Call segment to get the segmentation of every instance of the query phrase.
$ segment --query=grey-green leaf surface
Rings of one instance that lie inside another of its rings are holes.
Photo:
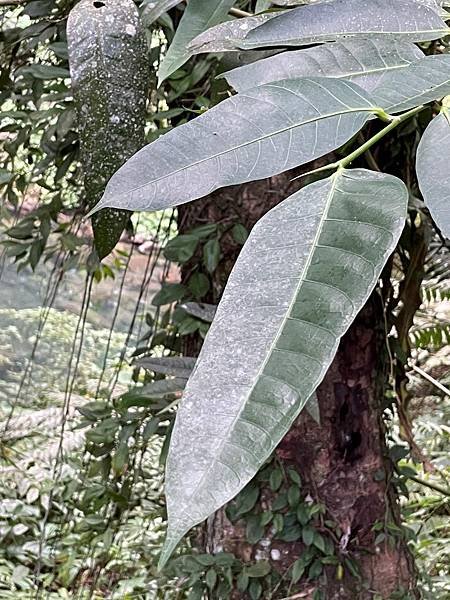
[[[178,205],[203,196],[218,188],[265,178],[310,161],[329,152],[345,143],[360,129],[376,109],[366,92],[353,83],[345,80],[322,78],[279,81],[261,86],[229,98],[190,122],[174,129],[137,153],[112,177],[96,210],[106,206],[131,210],[156,210]]]
[[[234,0],[189,0],[182,18],[176,30],[176,33],[162,62],[158,72],[158,85],[185,63],[190,58],[191,54],[188,48],[189,43],[197,36],[209,28],[225,20],[229,10],[234,5]]]
[[[235,69],[222,75],[237,92],[274,81],[285,79],[320,76],[349,79],[369,91],[378,85],[386,72],[396,72],[423,57],[422,51],[412,43],[393,40],[375,39],[353,39],[340,42],[330,43],[306,49],[281,53]]]
[[[246,19],[241,19],[241,27],[247,26],[247,34],[233,39],[232,34],[224,36],[222,40],[224,49],[251,49],[270,46],[297,46],[334,41],[344,38],[357,37],[362,38],[377,37],[392,40],[401,39],[414,42],[438,39],[449,34],[450,30],[435,9],[414,0],[337,0],[304,6],[287,11],[261,24],[256,24]],[[210,32],[215,35],[215,51],[221,51],[220,38],[222,31]],[[211,51],[207,48],[202,49],[198,51]],[[193,40],[193,45],[197,45],[197,40]]]
[[[94,206],[99,200],[109,179],[120,166],[144,145],[146,103],[148,80],[147,48],[144,34],[136,7],[132,0],[105,0],[101,3],[95,3],[91,0],[81,0],[71,12],[68,20],[67,31],[72,90],[77,107],[85,188],[88,208]],[[109,210],[94,217],[93,222],[95,245],[100,258],[106,256],[116,245],[131,214],[125,211]]]
[[[151,24],[157,20],[163,13],[169,10],[174,7],[182,1],[180,0],[151,0],[145,3],[143,7],[142,14],[142,18],[147,26]]]
[[[321,422],[320,415],[320,410],[318,398],[315,391],[307,401],[305,405],[305,409],[314,421],[320,426]]]
[[[450,54],[442,55],[426,56],[395,73],[388,73],[384,76],[379,85],[372,93],[375,100],[389,113],[401,112],[413,107],[428,103],[442,98],[450,93]]]
[[[416,165],[419,186],[425,202],[434,220],[444,236],[450,239],[450,105],[449,110],[445,108],[438,116],[431,121],[424,133],[418,147]]]
[[[254,475],[287,431],[324,376],[336,352],[340,339],[368,298],[388,257],[394,249],[404,225],[408,196],[406,186],[396,177],[361,169],[348,171],[342,169],[330,177],[307,186],[267,213],[254,228],[235,265],[193,372],[188,382],[176,419],[167,463],[166,490],[169,521],[166,543],[161,556],[161,565],[165,562],[181,538],[187,531],[236,495]]]
[[[209,53],[231,51],[238,50],[239,44],[239,40],[243,40],[250,30],[276,17],[282,13],[265,13],[241,19],[235,19],[227,22],[221,23],[205,31],[192,39],[188,45],[188,50],[193,54],[209,52]]]

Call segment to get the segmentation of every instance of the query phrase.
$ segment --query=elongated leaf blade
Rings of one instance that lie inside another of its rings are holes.
[[[189,0],[182,18],[178,26],[172,42],[158,72],[158,80],[159,84],[163,81],[184,64],[189,58],[191,54],[188,48],[189,43],[197,36],[209,28],[225,20],[229,10],[234,5],[234,0]]]
[[[220,187],[266,178],[317,158],[342,145],[358,131],[376,109],[365,92],[353,83],[343,80],[319,78],[283,81],[258,87],[225,100],[199,117],[171,131],[140,151],[112,177],[96,210],[107,206],[132,210],[155,210],[177,205],[203,196]]]
[[[72,89],[78,112],[81,153],[88,208],[94,206],[101,197],[107,182],[116,170],[129,158],[144,145],[146,99],[148,82],[147,48],[144,34],[136,7],[132,0],[103,0],[100,4],[89,0],[81,0],[71,12],[68,20],[67,31]],[[130,217],[130,213],[126,211],[109,210],[93,218],[93,225],[96,248],[100,258],[106,256],[116,245]]]
[[[135,365],[150,371],[171,375],[180,378],[188,378],[193,370],[196,363],[196,358],[186,357],[144,357],[135,361]]]
[[[234,268],[181,403],[172,437],[166,476],[169,528],[161,559],[164,563],[180,539],[187,531],[236,495],[255,474],[289,428],[324,376],[335,354],[340,339],[368,298],[388,257],[395,247],[403,227],[406,214],[408,193],[403,183],[395,177],[365,170],[341,171],[331,177],[307,186],[269,212],[254,228]]]
[[[338,78],[345,78],[353,81],[365,90],[370,91],[378,85],[385,73],[398,71],[423,57],[423,53],[413,43],[372,39],[355,39],[332,43],[301,50],[281,53],[235,69],[222,75],[237,92],[277,80],[319,76]]]
[[[250,30],[278,16],[283,13],[265,13],[241,19],[236,19],[222,23],[208,29],[191,40],[188,46],[189,51],[194,54],[209,52],[209,53],[231,51],[239,49],[239,41],[243,41]]]
[[[450,55],[444,55],[426,56],[394,74],[389,72],[381,81],[380,86],[373,90],[373,96],[376,100],[387,112],[394,113],[402,112],[410,108],[431,102],[442,98],[450,93]]]
[[[180,3],[181,0],[150,0],[150,2],[145,3],[142,13],[142,18],[147,26],[152,24],[154,22],[165,12],[166,12]]]
[[[444,236],[450,239],[450,101],[449,108],[444,110],[435,118],[430,123],[424,133],[418,146],[416,166],[419,186],[426,204],[434,220]]]
[[[333,0],[291,9],[261,24],[245,19],[241,19],[241,28],[246,27],[247,31],[245,36],[239,35],[236,39],[222,31],[213,31],[204,33],[215,39],[215,51],[221,51],[220,41],[222,40],[224,49],[251,49],[270,46],[299,46],[332,41],[350,37],[367,38],[376,37],[391,40],[404,40],[414,42],[438,39],[449,34],[450,30],[436,10],[415,0],[358,0]],[[211,50],[201,45],[198,40],[194,39],[191,46],[202,52]]]

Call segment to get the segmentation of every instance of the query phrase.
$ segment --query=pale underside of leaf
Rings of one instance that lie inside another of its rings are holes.
[[[178,377],[188,378],[190,375],[196,363],[196,359],[191,357],[143,357],[135,361],[134,365],[153,372],[171,375]]]
[[[324,376],[335,354],[340,339],[368,298],[388,257],[395,247],[404,224],[408,195],[406,187],[396,177],[362,170],[339,171],[331,177],[307,186],[269,212],[253,229],[234,268],[182,400],[172,437],[166,476],[169,528],[160,563],[165,562],[177,543],[187,531],[236,495],[255,474],[286,432]]]
[[[444,110],[429,124],[423,135],[418,148],[416,166],[419,186],[426,204],[435,222],[445,237],[450,238],[450,111]]]
[[[354,81],[365,90],[370,91],[379,84],[385,73],[392,71],[397,71],[424,56],[422,51],[412,43],[393,40],[375,39],[355,39],[321,45],[311,48],[281,53],[235,69],[222,75],[236,91],[241,92],[246,89],[274,81],[302,77],[321,76],[337,78],[344,78]]]
[[[263,23],[251,22],[251,18],[239,20],[241,29],[247,25],[247,32],[244,37],[241,33],[233,39],[233,32],[214,29],[203,34],[203,41],[194,38],[192,45],[196,52],[205,52],[238,49],[251,49],[270,46],[297,46],[334,41],[350,37],[367,38],[374,37],[415,42],[438,39],[449,34],[450,30],[437,12],[429,6],[412,0],[335,0],[291,9]],[[215,41],[213,47],[203,42],[208,38]]]
[[[431,102],[442,98],[450,93],[450,54],[444,55],[427,56],[394,73],[387,73],[383,78],[379,86],[373,90],[372,95],[376,102],[388,112],[393,113],[402,112],[410,108]]]
[[[158,71],[158,85],[184,64],[189,58],[192,55],[188,48],[190,42],[197,36],[207,29],[221,22],[227,18],[228,11],[234,5],[234,0],[190,0],[187,4],[184,14],[176,30],[175,35]]]
[[[266,178],[313,160],[344,144],[360,129],[376,109],[362,88],[345,80],[321,78],[311,78],[278,82],[258,87],[229,98],[192,121],[171,131],[137,153],[112,177],[96,210],[107,207],[152,211],[177,205],[203,196],[221,187]]]

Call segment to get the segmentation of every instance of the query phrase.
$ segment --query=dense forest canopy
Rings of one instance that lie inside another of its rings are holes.
[[[449,564],[450,260],[450,101],[449,6],[439,0],[188,0],[7,0],[1,2],[0,148],[1,232],[0,345],[1,495],[0,589],[2,598],[105,598],[384,599],[449,598]]]

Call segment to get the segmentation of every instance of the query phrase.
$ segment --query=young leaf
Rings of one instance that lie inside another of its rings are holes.
[[[308,45],[353,37],[365,38],[374,37],[392,40],[405,40],[414,42],[438,39],[449,34],[450,30],[435,9],[414,0],[373,0],[369,3],[365,0],[334,0],[285,11],[261,23],[250,20],[259,17],[251,17],[239,20],[240,26],[239,32],[213,29],[192,41],[191,48],[197,52],[216,52],[235,49],[253,49],[261,47],[294,46]],[[205,42],[208,38],[213,40],[213,48]]]
[[[300,77],[322,76],[352,80],[364,89],[371,90],[379,83],[385,73],[391,71],[397,71],[424,56],[422,51],[412,43],[393,40],[369,39],[353,39],[340,42],[326,44],[306,49],[281,53],[235,69],[222,75],[235,90],[240,92],[246,89],[282,79],[292,79]]]
[[[144,144],[145,109],[148,80],[147,51],[145,37],[136,7],[132,0],[107,0],[97,3],[87,0],[81,0],[72,10],[69,16],[67,30],[72,89],[78,111],[81,149],[88,209],[99,201],[107,182],[116,170]],[[129,211],[109,210],[93,218],[93,225],[96,248],[100,258],[106,256],[116,245],[130,217]]]
[[[234,5],[234,0],[189,0],[182,18],[178,26],[174,37],[165,57],[162,62],[158,72],[158,86],[168,77],[188,60],[191,54],[188,48],[189,43],[202,32],[226,19],[229,9]]]
[[[442,55],[426,56],[395,73],[387,73],[379,85],[373,92],[374,97],[385,110],[391,113],[398,113],[413,107],[440,99],[450,93],[450,55]]]
[[[450,114],[450,105],[448,109],[444,108],[443,112],[431,121],[424,133],[418,147],[416,166],[419,186],[425,202],[434,220],[444,236],[450,238]]]
[[[392,176],[359,169],[350,171],[340,170],[331,177],[305,187],[265,215],[254,228],[236,263],[188,384],[177,416],[168,461],[166,480],[169,528],[161,559],[163,565],[183,535],[192,527],[235,496],[255,474],[289,428],[324,376],[336,352],[340,339],[368,298],[389,255],[394,249],[404,224],[408,194],[403,182]]]
[[[261,86],[227,99],[197,118],[174,129],[137,153],[110,180],[100,203],[95,207],[94,212],[106,207],[110,207],[152,211],[177,205],[203,196],[220,187],[266,178],[315,159],[342,145],[356,133],[377,109],[363,90],[353,83],[343,80],[320,78],[282,81]]]

